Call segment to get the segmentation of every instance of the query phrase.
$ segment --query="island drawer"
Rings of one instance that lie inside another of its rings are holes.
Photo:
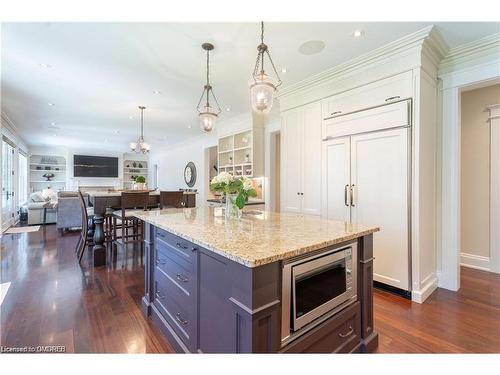
[[[155,284],[154,304],[165,319],[178,336],[187,346],[191,346],[191,342],[195,326],[196,317],[191,312],[196,311],[193,298],[182,291],[160,270],[156,267],[155,272]]]
[[[185,259],[186,261],[191,262],[195,252],[198,248],[197,246],[190,242],[166,231],[158,228],[156,231],[156,246],[163,249],[172,251]]]
[[[343,310],[283,348],[282,352],[289,353],[348,353],[354,350],[360,343],[361,324],[360,303],[356,302]]]
[[[160,248],[156,248],[155,260],[156,272],[163,272],[172,282],[176,286],[184,293],[189,296],[194,294],[195,280],[194,264],[188,262],[174,253],[165,250]]]

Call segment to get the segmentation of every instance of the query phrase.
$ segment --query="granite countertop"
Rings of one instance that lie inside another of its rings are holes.
[[[253,210],[249,207],[244,208],[241,220],[237,221],[225,220],[222,208],[205,205],[197,208],[168,209],[147,211],[132,211],[133,215],[144,221],[199,245],[227,258],[249,267],[254,267],[290,258],[328,246],[350,240],[379,231],[379,227],[360,225],[322,219],[316,216]]]
[[[246,202],[246,206],[253,205],[258,205],[265,204],[265,202],[264,200],[256,199],[249,199],[247,203]],[[225,204],[225,200],[217,199],[218,198],[213,198],[211,199],[207,199],[207,202],[216,203],[223,205]]]

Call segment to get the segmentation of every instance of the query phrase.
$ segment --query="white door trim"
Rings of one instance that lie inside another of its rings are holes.
[[[500,103],[486,107],[489,112],[490,140],[490,251],[489,268],[491,272],[500,273],[500,186]]]
[[[441,268],[439,286],[448,289],[456,291],[460,288],[460,177],[460,99],[461,91],[476,85],[485,86],[498,80],[500,73],[500,59],[496,58],[494,61],[443,74],[440,77],[443,83],[442,88],[442,133],[441,156],[441,179],[442,183],[440,196],[441,204],[441,239],[438,250],[441,257]]]

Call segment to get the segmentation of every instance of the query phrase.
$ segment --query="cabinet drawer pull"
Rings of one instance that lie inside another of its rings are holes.
[[[339,337],[344,338],[345,338],[351,335],[354,331],[353,327],[351,326],[349,326],[349,328],[348,332],[344,333],[338,333]]]
[[[188,282],[189,280],[188,278],[183,276],[180,274],[176,274],[176,279],[179,281],[184,282]]]
[[[159,299],[163,299],[166,297],[162,295],[157,291],[155,294],[156,294],[156,298]]]
[[[343,112],[341,111],[335,111],[331,113],[332,116],[337,114],[341,114]]]
[[[344,200],[345,206],[349,207],[348,198],[348,189],[349,185],[347,185],[349,184],[345,185],[344,196]]]
[[[156,265],[164,265],[168,262],[164,259],[162,259],[158,258],[156,261]]]
[[[391,101],[396,99],[400,99],[400,96],[393,96],[391,97],[387,98],[386,97],[385,102]]]
[[[188,246],[186,245],[180,244],[182,243],[177,242],[176,245],[177,247],[182,249],[187,250],[188,248]]]
[[[350,192],[350,204],[353,208],[355,206],[354,201],[354,191],[355,185],[353,185],[355,184],[351,185]]]
[[[181,318],[181,314],[179,313],[177,313],[176,316],[176,320],[183,325],[189,324],[188,323],[188,321]]]

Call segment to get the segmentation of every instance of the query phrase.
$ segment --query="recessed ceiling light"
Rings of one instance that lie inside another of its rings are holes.
[[[227,107],[229,108],[226,108],[226,111],[229,111],[227,112],[231,111],[231,108]]]
[[[287,69],[286,68],[282,68],[281,71],[283,73],[287,73]]]
[[[361,30],[355,30],[352,35],[354,36],[352,37],[358,38],[364,36],[364,32]]]
[[[54,106],[55,104],[50,102],[46,103],[50,106]]]
[[[56,137],[58,135],[54,133],[53,135],[52,133],[53,137]]]
[[[157,90],[154,90],[153,93],[156,94],[161,94],[161,91]]]
[[[57,124],[55,122],[51,122],[52,127],[53,126]]]
[[[130,118],[131,120],[135,118],[133,116],[129,116],[129,120]]]
[[[44,63],[40,63],[39,66],[43,68],[49,68],[52,67],[48,64]]]
[[[302,54],[307,55],[312,55],[320,53],[325,48],[325,44],[323,41],[319,40],[312,40],[304,42],[301,46],[300,44],[298,51]]]
[[[114,132],[115,134],[119,134],[120,133],[119,130],[115,130]]]
[[[188,125],[187,128],[190,129],[193,127],[190,125]]]

